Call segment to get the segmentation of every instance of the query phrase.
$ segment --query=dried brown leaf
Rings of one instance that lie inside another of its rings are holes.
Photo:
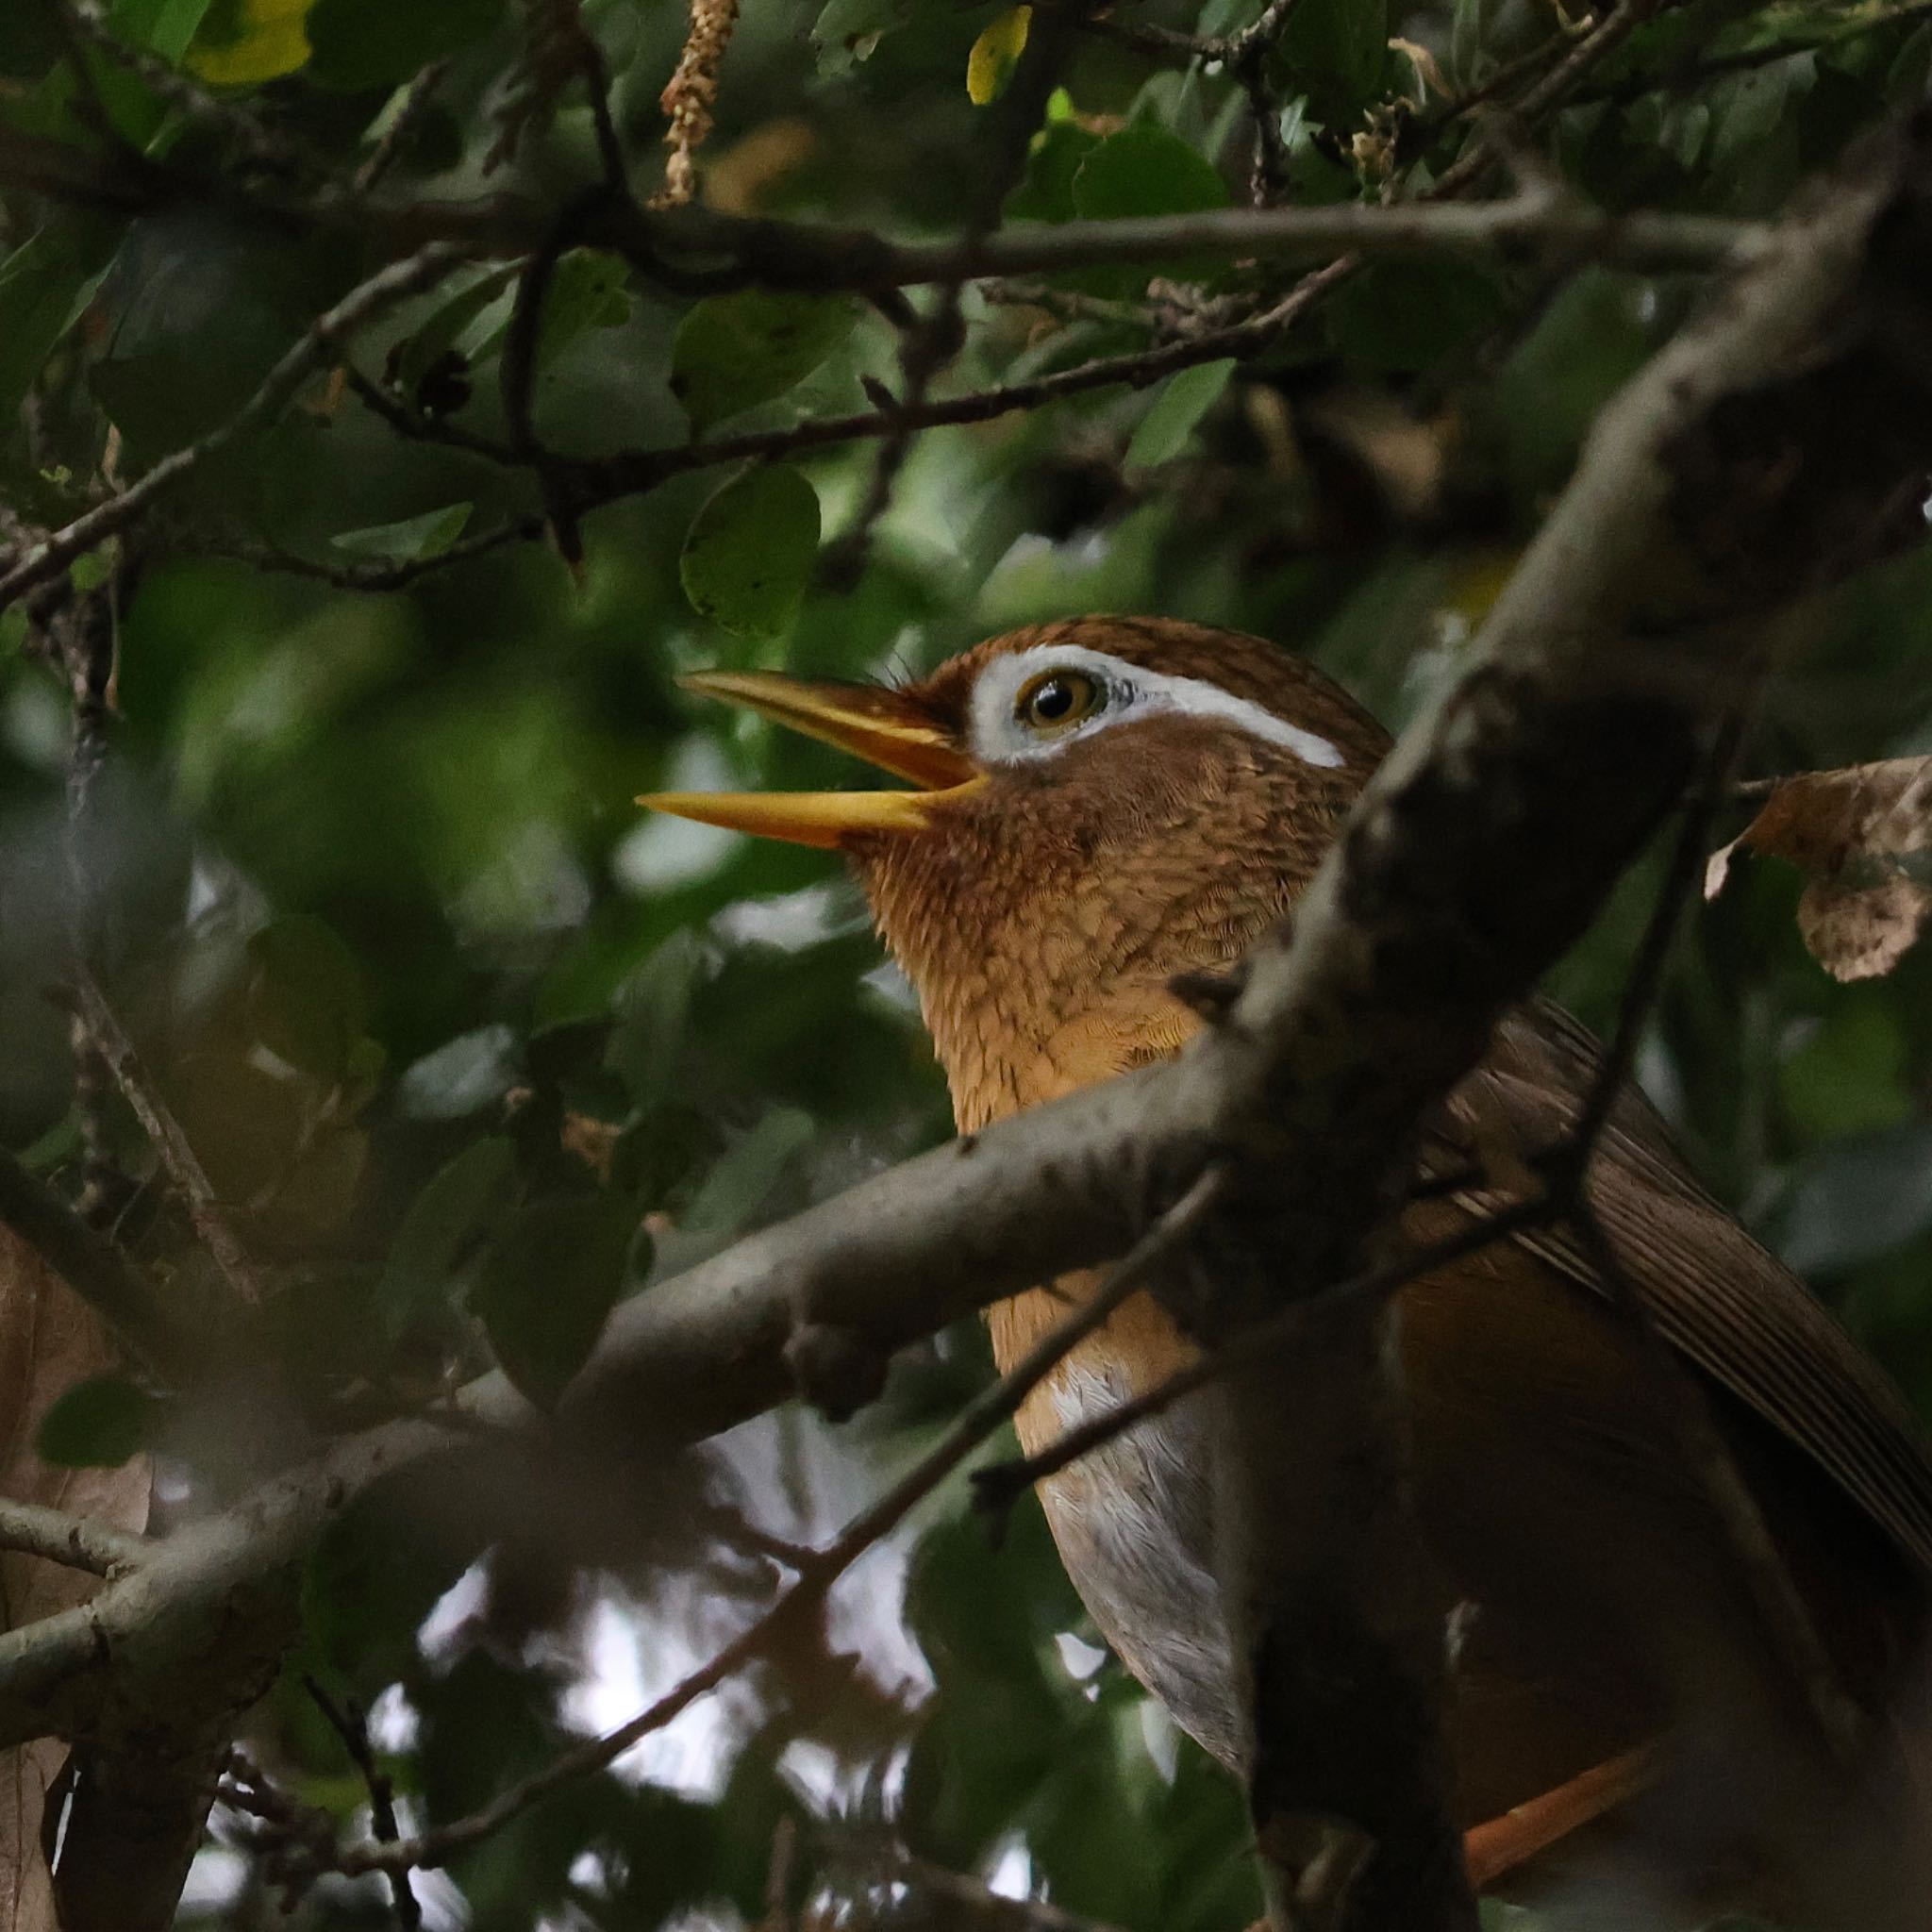
[[[36,1432],[46,1408],[73,1382],[115,1367],[119,1355],[99,1320],[35,1254],[0,1227],[0,1492],[139,1532],[146,1524],[150,1479],[145,1458],[112,1470],[64,1470],[42,1463],[33,1449]],[[45,1794],[65,1760],[66,1747],[55,1739],[0,1755],[0,1932],[52,1932],[55,1923],[47,1866],[40,1844]],[[92,1575],[21,1554],[0,1554],[0,1626],[12,1629],[84,1601],[99,1585]]]
[[[1712,855],[1707,865],[1706,896],[1712,897],[1723,888],[1739,846],[1791,862],[1810,875],[1796,914],[1806,944],[1830,974],[1845,981],[1883,975],[1894,967],[1919,937],[1932,909],[1932,895],[1909,862],[1932,850],[1932,758],[1907,758],[1795,776],[1779,783],[1743,833]]]

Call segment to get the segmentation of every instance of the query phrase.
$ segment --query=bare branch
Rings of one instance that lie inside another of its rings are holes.
[[[190,1380],[209,1353],[207,1345],[179,1331],[147,1280],[122,1253],[68,1208],[9,1152],[0,1148],[0,1222],[30,1246],[140,1355],[174,1382]]]
[[[247,1307],[260,1303],[263,1289],[252,1260],[232,1227],[199,1158],[86,961],[75,961],[77,1011],[88,1036],[150,1139],[166,1173],[182,1196],[192,1223],[238,1300]]]
[[[58,1509],[11,1498],[0,1497],[0,1549],[19,1552],[103,1577],[142,1560],[150,1546],[145,1538],[128,1533],[109,1524],[72,1515]]]
[[[242,409],[199,441],[160,459],[138,480],[32,546],[0,576],[0,609],[38,584],[50,581],[78,558],[138,523],[173,486],[248,431],[272,422],[315,370],[326,365],[359,326],[389,308],[432,286],[468,254],[460,244],[438,242],[370,276],[326,311],[281,358]]]

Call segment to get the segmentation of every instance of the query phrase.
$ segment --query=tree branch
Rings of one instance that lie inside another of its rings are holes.
[[[42,1256],[62,1279],[140,1355],[172,1382],[187,1382],[206,1361],[206,1345],[180,1331],[155,1293],[151,1285],[119,1249],[87,1224],[8,1151],[0,1147],[0,1222]]]
[[[151,1546],[145,1538],[120,1530],[110,1524],[72,1515],[58,1509],[8,1497],[0,1497],[0,1549],[18,1552],[104,1577],[141,1560]]]
[[[78,558],[133,525],[175,484],[248,431],[272,422],[313,372],[325,365],[358,327],[389,308],[432,286],[467,255],[460,245],[438,242],[370,276],[325,312],[282,358],[242,408],[201,440],[160,459],[138,480],[33,545],[0,576],[0,610],[35,586],[52,580]],[[4,156],[7,139],[0,132],[0,156]]]

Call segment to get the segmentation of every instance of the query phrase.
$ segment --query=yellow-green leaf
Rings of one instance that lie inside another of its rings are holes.
[[[986,106],[999,97],[1027,43],[1032,9],[1029,5],[1011,8],[994,19],[976,39],[968,58],[967,91],[974,105]]]
[[[311,48],[307,33],[307,17],[316,0],[236,0],[235,6],[216,10],[219,25],[212,33],[207,26],[186,57],[186,64],[199,78],[218,86],[251,86],[279,78],[299,70],[310,59]]]

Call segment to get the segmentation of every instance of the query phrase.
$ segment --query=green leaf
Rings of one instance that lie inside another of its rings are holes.
[[[0,260],[0,424],[11,425],[20,405],[46,359],[73,324],[81,294],[98,287],[99,279],[66,258],[58,243],[45,231],[28,238]]]
[[[392,1335],[403,1333],[419,1316],[441,1307],[452,1280],[474,1251],[513,1210],[515,1173],[514,1146],[507,1139],[491,1136],[473,1143],[437,1173],[413,1201],[391,1244],[378,1297]]]
[[[1293,90],[1307,92],[1315,103],[1317,117],[1335,126],[1357,124],[1360,110],[1380,93],[1389,60],[1390,21],[1388,0],[1299,0],[1276,46],[1274,61],[1291,75]]]
[[[415,561],[442,555],[461,536],[475,507],[466,501],[393,523],[335,535],[331,540],[333,546],[350,554],[397,561]]]
[[[289,915],[258,931],[249,941],[248,1024],[254,1036],[288,1064],[336,1082],[348,1072],[351,1055],[368,1031],[368,1004],[360,968],[352,952],[325,923],[308,915]]]
[[[622,987],[614,1003],[618,1018],[606,1049],[606,1063],[623,1079],[635,1107],[643,1110],[670,1097],[689,1031],[691,1002],[705,968],[705,949],[695,933],[679,930],[659,945]]]
[[[1184,448],[1197,424],[1224,390],[1237,363],[1231,358],[1179,371],[1170,377],[1136,429],[1125,453],[1127,468],[1152,467],[1169,461]]]
[[[751,1219],[796,1155],[814,1139],[816,1130],[811,1116],[796,1108],[777,1108],[767,1113],[715,1163],[679,1223],[681,1233],[721,1235],[736,1232]]]
[[[694,610],[730,631],[749,637],[775,636],[785,629],[802,601],[816,558],[820,528],[819,501],[809,482],[794,468],[774,465],[751,468],[724,486],[699,511],[687,537],[680,561],[680,581]]]
[[[869,58],[882,36],[904,25],[913,17],[914,0],[827,0],[809,33],[821,75],[837,75],[849,73],[855,64]]]
[[[431,365],[449,349],[458,348],[470,360],[475,357],[461,346],[466,333],[491,305],[505,299],[503,313],[491,317],[482,340],[500,344],[505,328],[519,265],[512,263],[481,269],[469,281],[455,285],[458,291],[441,303],[390,354],[385,369],[385,380],[406,394],[412,393]]]
[[[36,1432],[36,1448],[42,1460],[58,1467],[118,1467],[142,1451],[152,1438],[158,1403],[135,1384],[118,1375],[104,1374],[87,1378],[69,1387],[45,1412]]]
[[[146,47],[170,62],[179,61],[188,50],[210,7],[211,0],[117,0],[110,12],[111,23],[120,38]]]
[[[1188,143],[1154,122],[1141,119],[1102,141],[1079,166],[1072,185],[1076,213],[1089,220],[1179,214],[1228,206],[1231,197],[1226,183],[1211,162]]]
[[[404,1114],[420,1119],[461,1119],[498,1103],[520,1074],[515,1035],[508,1024],[498,1023],[477,1027],[446,1042],[410,1065],[400,1080],[397,1098]]]
[[[562,353],[591,328],[619,326],[630,318],[631,304],[626,283],[627,272],[621,258],[599,250],[578,249],[566,254],[557,265],[545,300],[542,323],[535,359],[538,374],[546,374]],[[498,354],[508,335],[514,292],[500,287],[494,302],[486,299],[457,334],[456,346],[472,362]]]
[[[358,92],[401,85],[427,64],[457,53],[493,30],[504,16],[505,0],[317,0],[307,27],[313,49],[312,76],[322,84],[345,91]]]
[[[697,431],[786,392],[825,361],[850,332],[858,311],[852,300],[749,289],[699,301],[682,319],[674,341],[669,386]]]
[[[1006,213],[1009,219],[1061,223],[1076,217],[1075,184],[1081,167],[1105,139],[1071,118],[1071,103],[1068,114],[1055,117],[1050,107],[1048,125],[1034,138],[1028,156],[1024,178],[1008,198]]]
[[[521,1392],[541,1407],[553,1407],[590,1355],[621,1291],[637,1223],[629,1204],[603,1196],[552,1198],[524,1207],[508,1222],[487,1257],[470,1302],[483,1324],[505,1374]]]
[[[306,30],[307,17],[316,0],[219,0],[201,24],[185,63],[199,77],[217,86],[255,86],[300,70],[310,58],[311,46]]]
[[[1494,322],[1504,310],[1503,285],[1485,269],[1455,262],[1385,261],[1374,263],[1340,291],[1331,310],[1330,325],[1336,345],[1355,362],[1380,372],[1404,373],[1429,368]]]

